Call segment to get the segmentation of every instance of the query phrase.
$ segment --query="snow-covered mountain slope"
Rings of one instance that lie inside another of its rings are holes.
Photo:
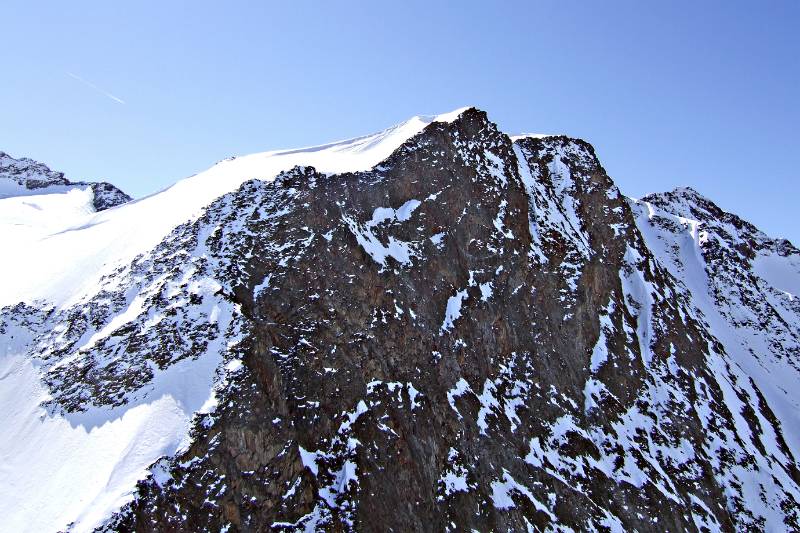
[[[93,530],[456,530],[799,530],[800,508],[798,355],[800,256],[790,243],[771,238],[688,189],[628,200],[614,187],[587,142],[560,136],[507,136],[475,108],[434,117],[418,117],[378,134],[319,147],[263,153],[222,162],[153,196],[98,213],[77,213],[81,198],[64,195],[49,206],[72,214],[27,220],[0,201],[3,245],[18,244],[19,258],[0,266],[0,306],[0,388],[5,432],[0,437],[0,513],[3,529],[19,531]]]
[[[779,419],[793,422],[783,425],[783,437],[794,451],[800,449],[800,395],[797,390],[800,379],[800,301],[796,297],[800,292],[800,251],[787,240],[770,238],[749,223],[723,210],[689,187],[666,193],[653,194],[631,204],[638,225],[650,248],[662,264],[691,291],[693,300],[708,321],[715,336],[722,342],[735,365],[741,379],[754,381],[772,409],[784,415]]]

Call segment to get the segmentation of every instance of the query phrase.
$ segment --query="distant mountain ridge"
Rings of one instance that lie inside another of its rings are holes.
[[[417,117],[379,133],[323,146],[263,153],[227,160],[150,197],[99,213],[74,210],[63,221],[31,217],[26,205],[0,200],[0,246],[20,250],[12,262],[0,263],[0,277],[15,281],[0,288],[0,405],[14,407],[0,411],[0,515],[10,531],[72,531],[800,531],[800,252],[789,241],[772,238],[689,188],[633,199],[621,195],[588,142],[564,136],[508,136],[476,108],[432,117]]]
[[[0,199],[16,196],[59,193],[66,192],[72,189],[90,187],[93,194],[92,205],[97,212],[131,201],[131,197],[110,183],[104,182],[73,182],[67,179],[62,172],[54,171],[44,164],[29,158],[15,158],[4,152],[0,151]]]

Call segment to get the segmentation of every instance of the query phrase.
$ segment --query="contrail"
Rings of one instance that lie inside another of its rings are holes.
[[[118,103],[125,104],[125,101],[104,90],[92,83],[88,81],[77,75],[70,72],[66,72],[67,75],[91,88],[95,90]]]

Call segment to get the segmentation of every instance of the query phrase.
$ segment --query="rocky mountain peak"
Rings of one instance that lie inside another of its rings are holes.
[[[78,188],[91,187],[93,194],[92,204],[95,211],[101,211],[130,201],[132,198],[110,183],[104,182],[73,182],[64,177],[64,173],[52,170],[44,164],[28,158],[15,158],[4,152],[0,151],[0,199],[17,196],[25,196],[35,194],[61,193]]]
[[[27,189],[38,189],[54,185],[67,185],[71,183],[65,178],[63,173],[50,170],[50,168],[43,164],[28,158],[22,158],[16,159],[4,152],[0,151],[0,179],[11,181]]]
[[[702,237],[703,245],[713,246],[715,242],[722,243],[729,249],[737,249],[744,257],[751,258],[761,250],[781,251],[784,256],[797,249],[787,239],[774,239],[768,236],[751,223],[732,213],[725,211],[711,200],[689,187],[681,187],[669,192],[649,194],[640,200],[670,216],[686,219],[686,223],[696,227],[698,238]]]
[[[273,153],[293,163],[263,179],[248,179],[169,232],[159,244],[116,268],[70,305],[26,302],[0,309],[0,339],[16,357],[37,369],[50,422],[64,420],[89,431],[138,416],[149,436],[124,445],[90,501],[105,502],[100,518],[75,517],[74,529],[129,530],[416,530],[702,530],[793,529],[800,527],[800,440],[794,430],[800,417],[797,393],[800,308],[785,280],[800,280],[800,270],[765,241],[755,254],[743,255],[756,234],[699,196],[682,190],[633,201],[622,196],[587,142],[562,136],[509,138],[480,110],[470,108],[431,119],[419,119],[376,135],[315,148]],[[399,131],[409,131],[378,164],[342,169],[320,152],[346,157],[385,145]],[[256,165],[243,158],[224,164],[252,172]]]
[[[731,215],[726,213],[713,202],[690,187],[679,187],[667,192],[651,193],[640,199],[676,216],[681,216],[699,221],[710,221]]]

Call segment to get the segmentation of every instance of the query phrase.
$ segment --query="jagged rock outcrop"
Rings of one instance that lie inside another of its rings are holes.
[[[28,158],[22,158],[16,159],[0,150],[0,198],[5,198],[11,196],[60,192],[66,192],[72,189],[90,187],[93,194],[92,205],[97,212],[131,201],[131,197],[110,183],[104,182],[73,182],[67,179],[62,172],[56,172],[43,164]]]
[[[600,530],[720,531],[800,529],[800,479],[797,431],[800,396],[795,390],[800,310],[791,290],[775,281],[776,263],[789,281],[800,278],[798,251],[786,241],[774,241],[690,190],[629,200],[613,184],[588,143],[564,137],[510,139],[479,110],[469,108],[451,121],[433,121],[370,171],[325,174],[309,166],[289,169],[271,181],[252,180],[210,204],[199,218],[177,227],[158,247],[103,280],[100,290],[67,308],[16,306],[0,313],[0,336],[12,331],[35,331],[26,345],[51,391],[50,412],[68,415],[142,402],[164,376],[200,361],[217,361],[213,403],[194,416],[189,443],[154,463],[132,499],[100,528],[109,531],[251,531],[294,530],[433,531]]]

